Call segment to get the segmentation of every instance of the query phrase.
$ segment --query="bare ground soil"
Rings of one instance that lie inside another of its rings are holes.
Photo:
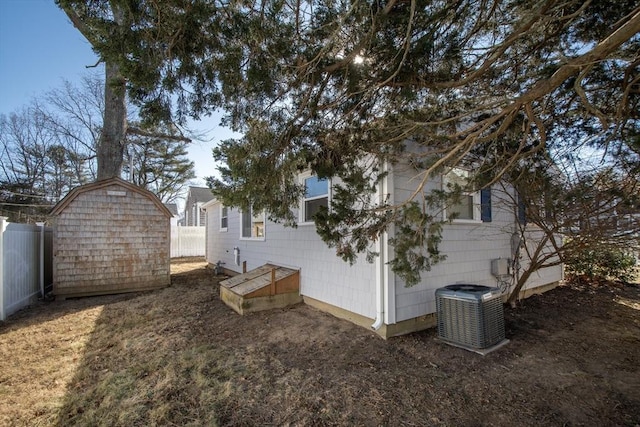
[[[505,312],[509,344],[485,357],[437,342],[434,329],[384,341],[374,333],[304,305],[243,316],[235,314],[219,300],[217,279],[201,259],[185,259],[172,264],[172,287],[152,292],[37,303],[0,325],[0,425],[129,425],[211,425],[234,426],[274,425],[453,426],[640,426],[640,287],[619,285],[563,287],[527,300]]]

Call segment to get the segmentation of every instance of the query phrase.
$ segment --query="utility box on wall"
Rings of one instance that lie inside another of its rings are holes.
[[[509,260],[505,258],[500,258],[491,260],[491,274],[496,277],[510,275],[509,268]]]

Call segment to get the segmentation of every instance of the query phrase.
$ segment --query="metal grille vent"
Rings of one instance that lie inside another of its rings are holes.
[[[482,349],[493,346],[505,339],[504,315],[500,289],[485,286],[464,284],[456,284],[447,286],[436,290],[436,301],[438,325],[438,334],[440,339],[459,345],[475,349]]]

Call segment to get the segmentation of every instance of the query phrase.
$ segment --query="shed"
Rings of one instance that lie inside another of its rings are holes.
[[[111,178],[75,188],[52,209],[54,235],[53,294],[60,298],[130,292],[160,288],[170,285],[170,223],[171,213],[153,193],[118,178]]]

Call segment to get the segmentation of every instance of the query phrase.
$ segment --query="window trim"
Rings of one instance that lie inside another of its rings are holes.
[[[259,214],[262,215],[263,222],[263,235],[259,237],[243,237],[243,216],[247,213],[242,210],[239,210],[240,216],[239,239],[245,241],[266,241],[266,215],[264,211]],[[256,217],[252,213],[252,208],[248,209],[252,219]]]
[[[327,191],[326,195],[311,197],[307,198],[305,193],[303,194],[300,201],[299,212],[299,218],[298,225],[304,226],[315,225],[314,220],[306,221],[305,217],[306,215],[306,202],[309,201],[318,200],[326,197],[328,209],[331,205],[331,191],[332,187],[330,179],[326,179],[327,185]],[[310,170],[299,175],[299,181],[302,186],[306,189],[306,180],[317,175],[312,173]]]
[[[226,205],[220,204],[219,213],[220,216],[219,221],[219,232],[227,232],[228,230],[229,213],[229,209]],[[223,227],[223,219],[226,219],[226,226]],[[226,214],[227,215],[223,216],[223,212],[226,208]]]
[[[472,206],[473,218],[462,218],[450,219],[448,213],[448,206],[443,206],[443,216],[445,220],[450,221],[450,223],[461,224],[479,224],[483,223],[482,218],[481,189],[474,192],[463,192],[462,196],[472,196]],[[442,175],[442,189],[446,191],[448,182],[450,181],[447,176],[450,172],[458,171],[463,172],[468,175],[469,171],[461,168],[451,168],[447,173]]]

